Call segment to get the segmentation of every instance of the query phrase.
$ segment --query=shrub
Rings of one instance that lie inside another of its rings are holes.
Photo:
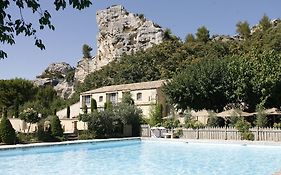
[[[251,124],[250,123],[246,121],[242,118],[243,119],[239,119],[236,123],[235,126],[241,134],[242,140],[246,139],[247,140],[254,140],[254,136],[252,132],[249,131],[251,130],[249,130],[251,126]]]
[[[207,124],[207,126],[212,127],[221,127],[225,126],[225,121],[222,117],[212,116],[208,119]]]
[[[150,119],[149,124],[152,126],[154,126],[158,124],[162,123],[162,110],[163,108],[161,104],[156,104],[156,105],[151,107],[149,117],[150,115]]]
[[[58,116],[52,116],[50,121],[51,125],[51,132],[52,136],[57,137],[62,137],[63,135],[63,130],[59,119]]]
[[[182,137],[183,135],[183,130],[181,129],[176,129],[175,133],[175,137],[178,138]]]
[[[242,134],[242,139],[248,140],[252,140],[253,142],[254,138],[254,134],[252,132],[248,131],[243,133]]]
[[[95,134],[89,131],[81,131],[83,132],[79,133],[78,138],[80,140],[86,140],[93,139],[97,136]]]
[[[85,122],[89,122],[93,114],[92,113],[90,114],[79,114],[78,119],[80,121]]]
[[[280,129],[281,127],[281,123],[274,123],[273,127],[276,128]]]
[[[52,136],[50,128],[48,129],[50,130],[46,130],[45,132],[44,127],[45,120],[41,120],[38,124],[38,128],[37,135],[38,140],[45,142],[55,141],[54,137]]]
[[[194,120],[191,120],[187,123],[185,123],[185,128],[189,128],[196,129],[203,128],[206,126],[204,124],[199,121]]]
[[[4,142],[6,144],[15,144],[16,138],[16,134],[14,129],[11,124],[9,120],[6,116],[3,116],[0,123],[0,134],[2,142]]]
[[[29,134],[23,133],[19,133],[17,136],[18,142],[21,143],[28,143],[37,142],[38,140],[38,139],[35,134]]]

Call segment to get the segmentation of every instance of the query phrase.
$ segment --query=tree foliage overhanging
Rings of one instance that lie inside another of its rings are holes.
[[[12,45],[16,43],[15,39],[15,35],[22,35],[32,37],[35,41],[35,45],[42,50],[45,49],[43,42],[37,35],[37,27],[33,27],[37,25],[35,25],[27,19],[25,18],[24,13],[25,11],[29,10],[34,14],[39,15],[38,19],[39,29],[42,30],[45,28],[49,28],[51,30],[55,30],[55,26],[52,23],[51,18],[51,14],[49,13],[50,9],[43,9],[40,0],[2,0],[0,4],[0,42],[4,44],[8,44]],[[53,7],[56,11],[67,8],[65,6],[71,6],[75,9],[81,10],[88,7],[92,4],[91,0],[54,0],[50,2],[53,3]],[[0,59],[7,58],[7,53],[0,49]],[[18,8],[18,14],[14,14],[13,12],[17,11],[17,10],[10,10],[10,8]]]

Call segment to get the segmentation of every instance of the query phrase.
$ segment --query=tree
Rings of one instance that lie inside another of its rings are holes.
[[[201,42],[206,43],[208,40],[209,42],[209,36],[210,38],[209,31],[205,26],[203,26],[197,29],[196,37],[197,37],[196,39]]]
[[[96,100],[92,98],[91,101],[91,113],[92,113],[97,110],[97,104]]]
[[[91,58],[92,57],[91,54],[92,49],[89,45],[85,44],[84,44],[82,48],[83,56],[85,58]]]
[[[70,118],[70,106],[67,106],[67,118]]]
[[[162,121],[163,108],[162,104],[157,104],[153,106],[152,107],[150,111],[150,115],[149,113],[150,117],[149,124],[152,126],[154,126],[163,122]]]
[[[223,60],[219,59],[204,59],[190,65],[184,70],[180,73],[174,76],[174,78],[165,85],[163,90],[172,104],[176,105],[176,108],[184,110],[190,108],[197,110],[208,109],[218,110],[217,109],[221,110],[228,102],[225,93],[229,91],[227,91],[227,87],[225,83],[225,76],[227,59]]]
[[[259,26],[260,25],[263,31],[265,31],[271,27],[271,23],[269,17],[266,15],[265,14],[259,22]]]
[[[241,21],[237,23],[236,26],[237,27],[236,32],[245,39],[249,38],[251,33],[249,25],[250,24],[246,21]]]
[[[20,114],[20,119],[25,121],[25,122],[29,123],[29,125],[27,133],[29,133],[31,125],[32,124],[36,123],[41,119],[38,116],[37,110],[36,112],[33,108],[28,108],[26,109],[22,112]]]
[[[14,1],[8,0],[2,0],[0,6],[0,42],[4,44],[8,44],[12,45],[16,43],[15,40],[15,35],[23,35],[31,37],[35,40],[35,45],[42,50],[42,49],[46,49],[41,39],[37,35],[37,28],[31,23],[26,20],[24,16],[24,10],[31,10],[35,14],[39,16],[38,21],[39,29],[42,30],[45,28],[49,28],[51,30],[55,30],[55,28],[51,21],[51,15],[47,9],[42,9],[39,0],[12,0]],[[56,11],[63,9],[62,10],[66,8],[66,6],[71,6],[75,9],[81,10],[88,7],[92,4],[91,0],[71,0],[67,2],[66,0],[53,0],[53,3]],[[7,53],[0,49],[0,59],[7,58]],[[7,10],[10,8],[14,8],[14,7],[18,8],[19,14],[12,14],[17,10]]]
[[[170,29],[165,29],[163,35],[163,40],[167,41],[171,40],[169,41],[178,40],[178,38],[174,35],[172,33]]]
[[[130,92],[125,92],[124,94],[123,92],[122,99],[122,103],[124,103],[130,105],[134,105],[134,99],[133,101],[132,96]]]
[[[59,116],[52,116],[50,120],[51,128],[51,132],[52,136],[56,137],[60,137],[63,136],[63,131],[61,123],[59,118],[57,117]]]
[[[84,114],[87,114],[88,112],[88,107],[85,103],[82,108]]]
[[[110,101],[106,102],[104,104],[104,110],[111,110],[113,107],[113,103]]]
[[[15,144],[16,139],[16,135],[15,131],[10,122],[8,118],[4,115],[1,120],[0,125],[0,137],[2,141],[3,142],[7,144]]]
[[[188,43],[196,41],[195,40],[195,38],[193,34],[187,34],[186,38],[185,39],[185,43]]]
[[[267,125],[267,121],[268,123],[267,119],[266,114],[264,110],[264,108],[260,107],[258,107],[257,111],[256,126],[261,127],[266,127]]]

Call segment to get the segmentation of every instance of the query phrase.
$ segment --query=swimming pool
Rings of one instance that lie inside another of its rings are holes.
[[[173,175],[177,174],[194,175],[253,175],[269,175],[281,169],[281,150],[279,146],[245,146],[234,144],[210,144],[160,141],[142,141],[134,140],[102,142],[100,143],[96,142],[79,144],[34,148],[17,149],[0,151],[0,174],[10,175],[19,174],[23,175],[28,174],[37,174],[48,175],[53,174],[60,175],[71,174],[88,175],[92,174],[117,175],[125,174],[132,175],[156,175],[164,174]]]

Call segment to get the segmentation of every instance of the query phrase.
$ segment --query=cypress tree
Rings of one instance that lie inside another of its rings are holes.
[[[63,131],[61,123],[58,117],[59,116],[52,116],[50,123],[51,123],[51,132],[52,136],[63,136]]]
[[[67,106],[67,118],[70,118],[70,106]]]
[[[97,104],[96,100],[92,98],[91,101],[91,113],[95,111],[96,109],[97,111]]]
[[[7,114],[5,111],[4,114],[1,120],[0,125],[0,134],[2,142],[6,144],[15,144],[16,139],[16,135],[15,131],[10,122],[8,118],[7,119]]]

